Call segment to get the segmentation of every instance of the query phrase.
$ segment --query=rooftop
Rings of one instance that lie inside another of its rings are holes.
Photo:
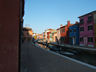
[[[81,16],[79,16],[79,18],[82,17],[87,16],[85,15],[96,13],[96,9],[95,11],[90,12]]]
[[[32,28],[27,27],[23,27],[23,30],[32,30]]]

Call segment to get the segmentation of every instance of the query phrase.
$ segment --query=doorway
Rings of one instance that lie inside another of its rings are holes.
[[[84,45],[87,46],[87,37],[84,37]]]
[[[73,39],[73,45],[77,44],[76,43],[76,37],[71,38]]]

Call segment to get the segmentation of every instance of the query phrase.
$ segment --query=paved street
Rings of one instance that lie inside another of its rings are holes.
[[[61,55],[55,53],[41,48],[39,47],[34,46],[32,43],[33,42],[26,42],[24,43],[23,44],[21,50],[21,72],[96,72],[96,67],[88,65],[72,59]]]

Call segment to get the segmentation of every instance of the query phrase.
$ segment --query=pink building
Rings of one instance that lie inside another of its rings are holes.
[[[87,14],[83,15],[79,17],[80,21],[79,29],[80,37],[79,35],[80,39],[79,37],[80,41],[80,46],[87,46],[92,47],[96,47],[96,40],[95,42],[96,38],[96,34],[95,36],[96,27],[95,29],[96,25],[96,11],[92,11],[94,12],[91,12]]]

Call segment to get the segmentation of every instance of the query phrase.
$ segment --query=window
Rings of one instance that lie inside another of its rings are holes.
[[[81,37],[80,40],[80,42],[83,42],[83,37]]]
[[[95,38],[95,44],[96,42],[96,36]]]
[[[90,23],[92,21],[93,17],[91,16],[89,16],[88,19],[88,21],[86,22]]]
[[[93,37],[88,37],[88,42],[93,42]]]
[[[84,22],[84,20],[82,18],[80,21],[80,24],[83,24]]]
[[[91,25],[92,26],[88,26],[88,30],[93,30],[93,26]]]
[[[80,27],[80,31],[84,31],[84,27]]]
[[[72,32],[71,28],[69,31]]]
[[[28,35],[29,35],[28,31],[27,34]]]
[[[76,32],[76,29],[72,30],[75,32]]]
[[[62,43],[65,39],[65,37],[60,37],[60,41],[62,41]]]
[[[29,30],[24,28],[23,31],[27,31]]]
[[[65,28],[64,29],[63,27],[62,32],[65,32]]]

